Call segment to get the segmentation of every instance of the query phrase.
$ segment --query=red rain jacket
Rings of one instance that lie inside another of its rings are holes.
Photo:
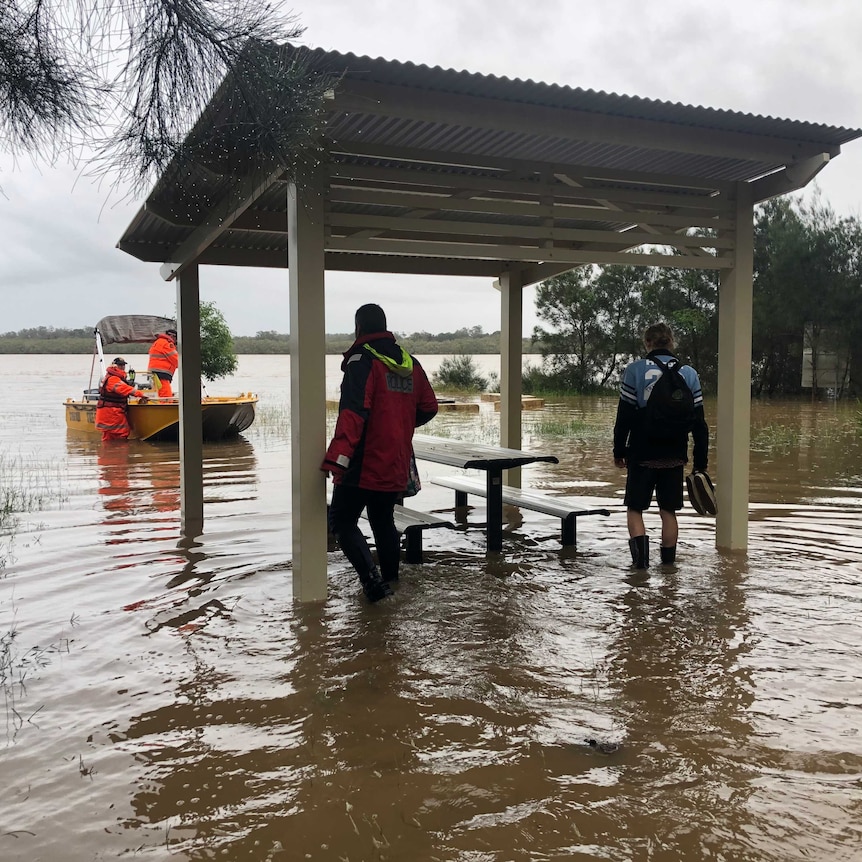
[[[436,396],[421,365],[397,344],[391,332],[382,332],[359,337],[344,355],[339,414],[334,435],[320,469],[332,473],[334,482],[370,490],[403,492],[407,487],[414,429],[430,421],[438,411]]]

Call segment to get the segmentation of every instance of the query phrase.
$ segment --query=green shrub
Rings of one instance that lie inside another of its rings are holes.
[[[460,355],[444,359],[439,369],[432,377],[432,382],[435,386],[466,391],[487,391],[489,380],[480,374],[471,355]]]

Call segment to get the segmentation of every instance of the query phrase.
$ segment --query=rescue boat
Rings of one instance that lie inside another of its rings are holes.
[[[96,434],[100,433],[95,426],[96,405],[99,398],[99,387],[93,385],[97,358],[99,369],[98,382],[103,379],[107,365],[104,356],[103,345],[151,344],[159,333],[177,326],[172,319],[145,315],[116,315],[102,318],[95,327],[95,349],[89,384],[80,398],[68,397],[64,403],[67,429]],[[128,414],[132,438],[153,441],[177,441],[179,437],[179,401],[177,397],[158,398],[151,376],[147,371],[134,371],[130,368],[128,381],[146,394],[146,402],[133,398],[129,399]],[[243,393],[235,397],[209,396],[202,383],[202,432],[204,441],[216,441],[235,436],[250,427],[254,420],[258,396],[252,393]]]

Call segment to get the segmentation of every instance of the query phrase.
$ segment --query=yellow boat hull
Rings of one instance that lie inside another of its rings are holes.
[[[235,436],[251,426],[255,417],[255,409],[258,399],[255,394],[248,393],[235,397],[206,397],[201,400],[203,440],[214,441]],[[156,441],[177,441],[179,434],[179,406],[177,398],[163,401],[135,402],[129,404],[129,422],[132,429],[130,437],[138,439]],[[67,429],[96,434],[100,433],[95,426],[96,401],[84,400],[77,401],[70,398],[64,403]]]

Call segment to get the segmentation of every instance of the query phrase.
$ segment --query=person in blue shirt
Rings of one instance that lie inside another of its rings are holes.
[[[655,494],[661,520],[661,562],[669,565],[675,561],[678,536],[678,523],[676,514],[683,506],[684,467],[688,460],[688,438],[690,433],[693,440],[693,463],[695,471],[707,471],[709,432],[704,414],[702,389],[698,375],[692,366],[682,365],[674,354],[674,335],[667,323],[657,323],[644,329],[643,341],[647,356],[631,363],[624,369],[613,436],[613,457],[616,466],[627,471],[624,503],[627,508],[627,522],[633,566],[640,569],[647,569],[649,544],[643,516]],[[676,364],[692,394],[694,404],[690,431],[670,430],[666,436],[645,431],[646,406],[654,385],[663,373],[658,363]]]

